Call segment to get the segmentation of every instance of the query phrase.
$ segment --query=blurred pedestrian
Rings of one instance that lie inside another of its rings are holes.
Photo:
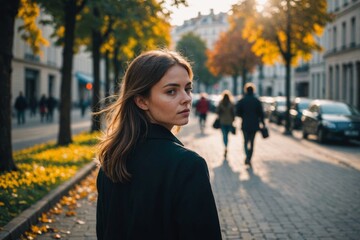
[[[40,99],[39,104],[39,108],[41,120],[42,123],[45,119],[47,111],[47,99],[45,94],[44,93]]]
[[[37,104],[38,106],[37,100],[35,96],[33,96],[32,98],[31,96],[30,103],[30,117],[36,116]]]
[[[15,101],[15,108],[17,112],[17,123],[18,125],[25,124],[25,111],[27,107],[27,101],[25,97],[23,95],[22,91],[20,91],[18,96]]]
[[[229,133],[234,130],[233,129],[233,122],[235,118],[235,110],[234,106],[233,99],[231,92],[227,90],[224,90],[222,94],[222,98],[220,101],[216,111],[219,117],[220,122],[220,126],[222,133],[224,146],[225,146],[224,155],[225,159],[227,155],[228,137]]]
[[[207,94],[205,93],[201,93],[201,96],[196,105],[196,110],[197,114],[199,117],[199,124],[201,132],[202,133],[203,133],[206,125],[206,121],[208,112],[210,108],[210,103],[208,99],[207,98]]]
[[[48,122],[52,122],[53,120],[53,113],[55,108],[57,104],[57,102],[55,98],[50,94],[51,95],[47,98],[46,102],[47,110],[47,120]]]
[[[85,116],[85,112],[87,107],[87,103],[82,96],[80,99],[79,105],[81,110],[81,117],[84,117]]]
[[[205,160],[194,152],[186,148],[173,134],[179,127],[188,123],[191,108],[192,72],[190,64],[177,53],[163,50],[146,52],[137,57],[129,66],[124,77],[119,98],[100,113],[106,113],[108,121],[107,131],[99,145],[98,157],[101,164],[97,180],[98,194],[96,224],[97,236],[98,240],[131,239],[201,239],[214,240],[221,239],[221,235],[216,207],[209,179],[208,170]]]
[[[255,85],[252,83],[246,83],[244,87],[244,91],[245,95],[242,99],[237,102],[236,109],[236,115],[242,118],[242,124],[241,128],[243,133],[244,141],[244,149],[246,157],[245,160],[245,165],[251,166],[251,160],[254,149],[254,143],[256,132],[260,129],[259,124],[261,123],[265,127],[264,119],[264,115],[262,105],[258,98],[254,96],[255,90]]]

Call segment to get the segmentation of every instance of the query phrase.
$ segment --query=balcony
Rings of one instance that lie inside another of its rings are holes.
[[[300,66],[296,68],[295,67],[295,72],[298,73],[304,73],[309,72],[309,64],[305,64],[301,66]]]
[[[25,53],[24,58],[26,60],[28,60],[34,62],[38,62],[40,61],[40,57],[37,55],[36,55],[29,53]]]

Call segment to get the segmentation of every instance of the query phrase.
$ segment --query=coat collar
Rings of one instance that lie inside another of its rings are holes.
[[[181,141],[176,138],[169,130],[162,126],[157,124],[149,124],[147,136],[147,139],[167,139],[181,145],[181,146],[185,146],[181,143]]]

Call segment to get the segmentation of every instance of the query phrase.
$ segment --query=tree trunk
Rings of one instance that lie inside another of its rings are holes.
[[[237,84],[238,86],[237,80],[237,76],[239,75],[235,74],[232,76],[233,80],[233,95],[236,96],[238,95],[237,90]]]
[[[114,52],[113,64],[114,72],[114,77],[113,81],[114,87],[114,94],[118,94],[119,90],[119,86],[120,80],[119,81],[120,71],[120,63],[117,56],[118,56],[118,46],[116,46]]]
[[[292,57],[291,46],[291,19],[290,6],[290,2],[291,1],[287,0],[287,27],[286,31],[287,39],[287,47],[285,55],[286,73],[286,87],[285,91],[286,97],[286,102],[285,123],[285,130],[284,134],[289,135],[291,135],[290,122],[290,100],[291,92],[290,94],[291,78],[291,61]]]
[[[11,126],[11,77],[12,69],[11,65],[13,56],[12,54],[14,34],[14,28],[15,20],[19,7],[19,0],[14,0],[10,1],[6,1],[1,7],[0,14],[0,29],[1,33],[0,44],[0,115],[0,172],[7,171],[18,170],[13,160],[12,149]]]
[[[59,133],[58,136],[58,145],[65,146],[72,142],[71,125],[71,110],[72,88],[71,90],[73,59],[73,48],[75,35],[76,13],[76,0],[70,0],[66,2],[64,8],[65,16],[65,28],[64,43],[62,65],[61,86],[60,97],[61,95],[60,106]]]
[[[247,70],[244,68],[243,67],[242,74],[242,91],[241,89],[242,93],[243,95],[244,93],[244,88],[247,81]]]
[[[109,102],[110,90],[110,64],[109,53],[110,52],[106,51],[105,56],[105,90],[104,94],[106,98],[105,103],[107,106]]]
[[[92,32],[92,46],[93,68],[93,74],[94,82],[93,86],[92,107],[92,111],[97,113],[100,109],[100,102],[99,104],[100,98],[100,56],[101,38],[101,34],[98,29],[93,29]],[[91,131],[99,131],[101,127],[100,120],[100,115],[93,115],[92,118],[92,122]],[[98,8],[95,7],[93,12],[94,16],[98,18],[99,16],[99,12]]]
[[[260,97],[261,96],[263,95],[263,84],[262,86],[264,77],[263,70],[263,63],[260,63],[259,68],[259,84],[258,89],[259,87],[258,91]]]

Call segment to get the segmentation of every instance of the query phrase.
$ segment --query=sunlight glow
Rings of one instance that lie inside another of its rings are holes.
[[[268,0],[256,0],[256,9],[258,12],[262,12],[266,9],[266,5]]]

